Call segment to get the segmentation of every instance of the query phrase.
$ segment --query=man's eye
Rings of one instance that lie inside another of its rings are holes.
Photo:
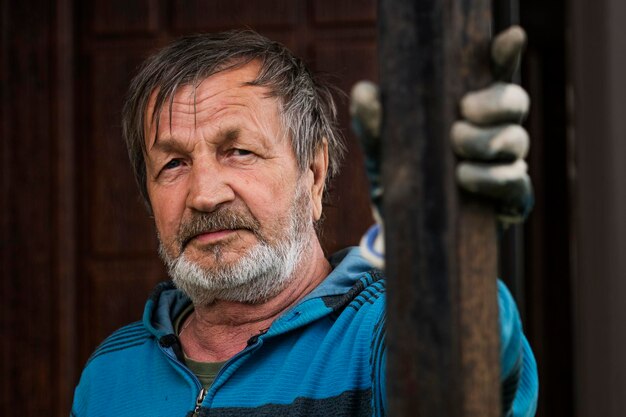
[[[171,159],[163,168],[163,170],[167,170],[179,167],[181,165],[181,161],[178,159]]]
[[[245,156],[253,154],[251,153],[253,152],[243,149],[236,148],[232,150],[232,155],[235,156]]]

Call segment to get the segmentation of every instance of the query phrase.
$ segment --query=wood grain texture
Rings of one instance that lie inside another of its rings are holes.
[[[2,301],[2,328],[4,341],[1,345],[2,371],[0,415],[45,415],[51,410],[56,410],[61,391],[56,383],[56,365],[58,350],[57,317],[55,313],[59,303],[66,300],[56,298],[58,278],[55,268],[56,242],[56,166],[55,127],[51,105],[55,83],[53,76],[56,57],[54,53],[54,18],[50,2],[39,1],[30,3],[2,2],[2,111],[3,173],[2,229],[2,283],[0,290]],[[38,393],[36,402],[32,400],[33,393]]]
[[[174,29],[188,31],[229,29],[247,27],[257,28],[278,27],[288,27],[296,24],[298,17],[298,11],[301,6],[300,2],[289,0],[267,0],[261,3],[247,0],[214,0],[210,1],[198,0],[190,0],[183,2],[172,2],[172,25]]]
[[[55,177],[56,185],[56,231],[55,271],[59,279],[53,296],[57,303],[52,319],[55,323],[54,329],[57,334],[56,355],[54,366],[56,399],[56,408],[49,411],[49,415],[66,415],[71,408],[76,376],[80,369],[81,364],[76,362],[78,337],[76,300],[77,290],[77,244],[76,237],[77,225],[76,148],[74,98],[75,93],[74,78],[75,53],[74,44],[74,5],[72,0],[57,0],[56,5],[56,18],[55,31],[56,41],[54,77],[55,83],[51,105],[53,116],[57,164]]]
[[[488,58],[486,54],[490,20],[488,0],[455,2],[391,0],[380,2],[381,87],[385,116],[383,121],[384,171],[387,267],[389,277],[388,326],[388,397],[390,414],[396,416],[458,416],[499,417],[499,371],[496,285],[495,220],[490,212],[459,199],[453,172],[455,162],[448,143],[449,129],[456,116],[456,103],[463,91],[485,86],[489,79]]]
[[[87,134],[92,139],[84,145],[82,167],[86,187],[85,194],[88,198],[88,218],[90,223],[89,250],[95,256],[153,256],[156,249],[155,228],[142,201],[137,194],[137,187],[128,161],[127,152],[121,133],[121,111],[123,100],[133,71],[141,62],[140,53],[136,48],[121,54],[117,49],[94,49],[91,70],[92,81],[86,97],[89,101],[91,123]]]
[[[331,185],[331,191],[324,207],[325,223],[330,227],[325,227],[322,235],[324,247],[328,253],[356,244],[361,236],[373,222],[370,212],[369,201],[366,197],[368,193],[368,185],[365,174],[363,156],[358,141],[348,127],[350,123],[346,98],[340,95],[336,97],[338,108],[340,126],[344,127],[347,149],[347,157],[343,164],[341,173]],[[352,86],[361,79],[378,80],[376,52],[376,44],[374,40],[337,39],[333,42],[315,42],[312,47],[312,60],[315,64],[316,70],[329,75],[331,81],[344,92],[349,92]],[[360,67],[363,71],[354,71]]]
[[[460,334],[460,342],[463,416],[500,416],[500,368],[499,364],[500,352],[500,334],[497,322],[498,313],[496,274],[497,268],[497,240],[495,228],[494,214],[483,205],[466,196],[462,201],[459,215],[458,246],[459,278],[458,315]]]
[[[123,0],[97,0],[91,3],[92,10],[93,32],[102,35],[143,34],[155,34],[159,27],[159,0],[135,0],[131,1]]]
[[[89,304],[88,331],[81,350],[81,356],[85,361],[93,350],[93,346],[98,345],[106,337],[123,325],[142,320],[144,305],[154,287],[160,282],[167,279],[167,275],[163,266],[148,259],[144,260],[140,259],[132,260],[116,259],[118,260],[94,261],[90,262],[87,269],[91,289],[89,297]]]
[[[375,0],[346,0],[342,1],[330,0],[312,0],[311,5],[313,10],[312,17],[316,24],[334,25],[339,24],[359,24],[357,23],[375,24],[377,13]]]

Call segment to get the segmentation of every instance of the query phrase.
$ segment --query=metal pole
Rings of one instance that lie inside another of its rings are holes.
[[[457,115],[456,105],[463,91],[486,86],[490,80],[488,49],[491,19],[490,0],[381,0],[379,7],[379,36],[381,71],[381,96],[384,108],[384,118],[382,127],[384,200],[388,285],[388,354],[387,381],[389,414],[393,416],[456,416],[496,417],[500,415],[499,353],[496,288],[497,258],[495,220],[487,205],[460,194],[454,180],[454,159],[449,144],[449,130]]]

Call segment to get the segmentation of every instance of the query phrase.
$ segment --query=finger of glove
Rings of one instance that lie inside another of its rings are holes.
[[[497,211],[501,217],[507,217],[509,222],[521,221],[526,217],[532,207],[533,201],[533,192],[531,182],[527,172],[526,163],[522,160],[518,160],[511,164],[482,164],[465,162],[458,165],[457,170],[457,180],[460,186],[467,191],[477,194],[495,201]]]
[[[357,133],[368,141],[374,140],[378,140],[380,133],[380,128],[382,115],[382,111],[379,97],[379,93],[377,85],[368,81],[360,81],[353,87],[351,92],[350,113],[353,119],[353,124],[357,125],[355,130],[359,130]]]
[[[468,93],[461,99],[460,107],[461,115],[470,122],[477,125],[489,125],[509,123],[521,123],[528,112],[530,105],[530,100],[525,90],[515,84],[495,83],[484,89]]]
[[[382,114],[381,105],[378,96],[378,88],[375,84],[368,81],[361,81],[354,86],[351,93],[350,113],[352,117],[352,127],[356,134],[359,138],[365,154],[365,166],[370,185],[370,196],[373,206],[373,211],[374,215],[379,217],[382,210],[382,187],[380,175],[380,126]]]
[[[479,161],[513,161],[526,156],[529,146],[529,138],[525,129],[519,125],[515,124],[502,125],[491,128],[487,128],[479,127],[463,121],[458,121],[453,124],[451,131],[451,137],[452,147],[455,154],[461,158]]]
[[[519,26],[512,26],[495,37],[491,45],[491,54],[493,70],[493,74],[496,80],[509,81],[517,69],[521,60],[522,55],[527,39],[525,31]]]

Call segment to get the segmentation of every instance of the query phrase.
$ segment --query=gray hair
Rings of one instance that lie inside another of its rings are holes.
[[[332,87],[313,75],[302,61],[281,44],[270,40],[251,30],[185,36],[175,41],[146,60],[131,83],[122,113],[122,130],[132,167],[141,195],[150,211],[151,207],[147,192],[145,156],[146,148],[145,128],[148,105],[152,94],[157,93],[150,122],[155,122],[158,136],[160,114],[164,105],[172,102],[174,96],[180,87],[188,85],[197,86],[205,79],[219,72],[239,67],[253,61],[258,61],[261,67],[256,79],[247,84],[268,87],[271,96],[279,98],[282,122],[291,139],[292,146],[301,171],[309,167],[325,138],[328,142],[329,158],[328,180],[338,173],[340,162],[346,149],[337,124],[337,110],[332,95]]]

